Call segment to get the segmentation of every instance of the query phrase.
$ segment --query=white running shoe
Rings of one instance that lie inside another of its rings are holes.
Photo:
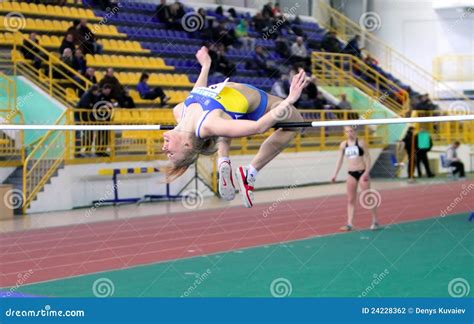
[[[219,166],[219,185],[218,183],[219,194],[221,198],[227,201],[232,201],[235,197],[235,186],[233,180],[232,170],[231,165],[229,161],[223,161]]]
[[[253,206],[253,202],[254,198],[253,194],[254,188],[255,178],[247,178],[248,171],[248,167],[242,167],[242,166],[237,169],[235,173],[239,187],[243,203],[245,207],[250,208]]]

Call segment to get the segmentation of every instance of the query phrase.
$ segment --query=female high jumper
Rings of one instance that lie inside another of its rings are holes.
[[[284,100],[278,97],[270,95],[263,91],[250,85],[225,81],[208,87],[207,82],[211,61],[207,47],[202,47],[195,55],[201,66],[201,72],[190,94],[183,103],[178,104],[174,109],[174,115],[178,125],[172,130],[164,133],[163,151],[167,154],[170,164],[167,170],[168,181],[172,181],[183,174],[197,159],[199,154],[210,155],[218,151],[219,181],[219,193],[224,200],[232,200],[236,196],[229,155],[231,139],[265,133],[278,122],[300,122],[304,120],[293,105],[299,98],[306,84],[306,75],[302,69],[293,79],[288,97]],[[263,143],[249,165],[237,167],[235,174],[244,205],[248,208],[252,207],[254,202],[253,192],[257,174],[260,170],[277,156],[292,140],[299,129],[277,129]]]
[[[348,197],[347,214],[347,225],[341,227],[341,230],[346,231],[351,231],[353,228],[353,221],[355,213],[358,186],[360,185],[362,192],[370,189],[370,179],[369,175],[371,164],[370,156],[368,147],[364,140],[358,140],[356,129],[351,126],[345,126],[344,129],[347,139],[340,143],[339,152],[339,156],[332,182],[335,182],[342,165],[344,157],[346,157],[348,162],[347,193]],[[376,206],[369,206],[372,214],[372,222],[371,229],[375,230],[379,228],[379,223],[378,225]]]

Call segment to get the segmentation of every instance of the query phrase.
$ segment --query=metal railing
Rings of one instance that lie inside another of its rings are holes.
[[[422,127],[430,133],[435,144],[440,145],[445,145],[450,144],[457,140],[464,144],[474,144],[474,121],[465,121],[461,122],[448,122],[432,123],[416,124],[414,125],[416,132]],[[424,111],[416,110],[412,112],[412,117],[421,117],[440,116],[459,115],[466,114],[466,112],[458,112],[460,113],[444,111]]]
[[[410,99],[406,91],[355,56],[347,54],[328,53],[320,52],[312,52],[313,70],[313,74],[317,79],[319,83],[329,86],[349,86],[358,88],[375,100],[380,102],[402,117],[410,109]]]
[[[379,62],[382,68],[412,87],[415,90],[421,93],[428,93],[433,100],[447,97],[468,100],[463,94],[437,79],[429,72],[390,46],[380,40],[361,26],[327,4],[323,1],[318,1],[321,16],[325,18],[318,21],[325,29],[335,31],[339,38],[347,42],[355,35],[360,35],[362,39],[365,43],[364,47],[368,49]]]
[[[448,81],[474,81],[474,55],[464,54],[466,55],[446,55],[438,56],[433,59],[433,72],[436,77],[441,80]]]

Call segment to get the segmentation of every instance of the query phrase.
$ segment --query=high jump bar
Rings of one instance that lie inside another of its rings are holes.
[[[452,115],[448,116],[417,117],[401,118],[368,119],[348,120],[335,120],[296,122],[286,122],[276,123],[272,128],[312,128],[334,126],[353,126],[376,125],[405,124],[403,123],[420,123],[464,121],[474,121],[474,115]],[[38,130],[61,131],[97,131],[102,130],[117,131],[121,130],[134,131],[146,131],[169,130],[174,129],[175,125],[98,125],[65,125],[31,124],[27,125],[5,124],[0,124],[0,130]]]

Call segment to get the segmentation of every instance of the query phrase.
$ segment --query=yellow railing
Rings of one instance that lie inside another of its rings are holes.
[[[68,132],[56,131],[48,131],[34,147],[25,160],[23,167],[23,206],[22,204],[23,213],[25,213],[31,203],[49,180],[64,162],[64,157],[66,152],[64,146],[68,139]],[[55,125],[65,124],[66,120],[66,111],[64,111],[60,117],[56,120]]]
[[[14,80],[0,71],[0,120],[4,123],[18,123],[23,124],[24,122],[22,113],[17,109],[16,100],[16,84]],[[25,156],[24,139],[24,131],[16,131],[6,132],[0,131],[0,166],[21,166]]]
[[[419,124],[415,124],[414,126],[417,132],[422,127],[428,131],[432,136],[434,142],[439,145],[443,145],[450,144],[457,140],[464,144],[474,144],[474,121],[465,121],[461,122],[455,121],[450,122],[429,123]],[[439,111],[412,111],[412,117],[448,116],[452,115],[467,114],[464,112],[455,113],[457,112]]]
[[[433,72],[436,77],[441,80],[448,81],[474,81],[474,55],[470,54],[466,54],[464,55],[444,55],[435,57],[433,61]]]
[[[379,62],[382,68],[413,88],[415,90],[422,93],[428,93],[432,99],[437,99],[443,97],[455,98],[467,100],[467,98],[460,92],[441,82],[430,73],[415,63],[393,48],[383,42],[366,30],[327,4],[323,1],[318,1],[320,14],[324,18],[318,21],[322,26],[328,30],[334,30],[339,38],[347,42],[351,38],[355,35],[360,35],[363,41],[365,41],[364,47],[368,49]]]
[[[313,75],[315,75],[319,83],[329,86],[348,86],[357,87],[374,99],[380,102],[402,117],[410,109],[410,100],[407,92],[392,81],[388,79],[358,58],[352,55],[331,53],[312,52],[313,70]]]
[[[25,49],[36,59],[32,60],[25,60],[20,51],[21,46],[14,42],[12,53],[12,59],[14,63],[14,68],[15,74],[20,74],[26,77],[54,98],[67,106],[76,106],[77,96],[70,93],[71,89],[75,89],[85,91],[92,85],[90,81],[85,78],[78,72],[62,62],[57,56],[37,44],[33,42],[23,35],[20,35],[23,39],[30,47]],[[35,60],[37,65],[42,65],[39,69],[35,66]]]

